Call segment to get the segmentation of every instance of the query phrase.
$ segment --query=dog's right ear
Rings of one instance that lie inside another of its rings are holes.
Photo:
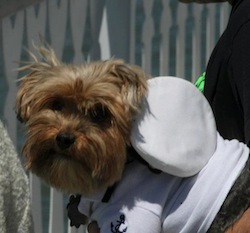
[[[31,75],[27,76],[26,76],[23,78],[17,93],[15,106],[15,110],[17,117],[17,118],[21,123],[25,123],[29,120],[30,116],[30,111],[32,103],[32,88],[35,83],[33,78],[28,76],[30,76]]]
[[[21,82],[18,90],[16,98],[15,111],[17,115],[18,120],[23,123],[27,122],[29,120],[32,108],[34,106],[36,98],[35,99],[37,89],[39,88],[39,83],[41,84],[43,82],[45,74],[52,68],[58,66],[62,64],[57,58],[53,49],[49,47],[45,47],[41,47],[35,48],[37,52],[41,59],[39,59],[33,54],[28,51],[33,60],[33,61],[27,63],[23,66],[17,70],[20,71],[28,72],[28,74],[21,78],[20,81]]]

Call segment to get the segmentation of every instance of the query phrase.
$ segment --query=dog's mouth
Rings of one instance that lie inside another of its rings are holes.
[[[59,161],[67,161],[65,162],[75,161],[75,160],[69,153],[65,151],[61,151],[55,148],[52,148],[48,149],[48,147],[45,151],[45,149],[41,149],[35,154],[33,154],[33,156],[26,157],[26,167],[27,169],[33,171],[37,171],[35,172],[46,170],[51,168],[55,166],[55,160],[57,164],[61,162]]]
[[[77,159],[76,156],[74,156],[73,152],[70,152],[70,150],[60,150],[52,148],[53,149],[50,149],[46,152],[44,153],[46,154],[40,157],[44,157],[41,159],[44,159],[44,164],[51,164],[55,161],[61,161],[76,162],[81,164],[82,162],[82,160]]]
[[[51,159],[52,160],[57,159],[70,160],[74,160],[72,156],[69,156],[69,154],[65,152],[59,152],[54,149],[51,149],[47,152],[47,156],[46,157]]]

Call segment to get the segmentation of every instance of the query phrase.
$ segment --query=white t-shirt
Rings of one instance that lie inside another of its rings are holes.
[[[100,193],[91,199],[82,197],[78,207],[80,212],[88,216],[92,220],[97,221],[100,228],[100,233],[137,233],[141,232],[146,233],[205,233],[209,228],[235,181],[244,167],[249,155],[249,150],[246,145],[235,140],[224,140],[218,133],[217,138],[217,146],[213,155],[203,169],[197,174],[191,177],[184,178],[173,176],[163,172],[159,174],[152,173],[148,168],[136,161],[134,161],[126,165],[122,179],[117,186],[108,203],[101,202],[104,193]]]

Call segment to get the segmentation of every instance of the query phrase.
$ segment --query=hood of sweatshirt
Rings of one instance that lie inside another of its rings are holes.
[[[131,144],[141,157],[149,163],[152,167],[175,176],[184,177],[195,175],[205,166],[216,150],[217,134],[216,124],[212,110],[208,102],[201,92],[191,83],[181,78],[167,76],[163,76],[148,80],[149,91],[147,96],[143,99],[140,113],[134,122],[131,133]]]

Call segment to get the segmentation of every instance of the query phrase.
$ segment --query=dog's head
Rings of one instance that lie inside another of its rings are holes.
[[[140,109],[141,98],[147,93],[146,81],[148,77],[140,68],[126,64],[120,60],[113,60],[101,61],[80,65],[67,65],[58,60],[53,50],[49,48],[42,47],[38,49],[42,59],[40,60],[33,56],[34,61],[21,68],[21,70],[30,72],[21,79],[21,83],[17,94],[16,105],[16,111],[19,119],[27,125],[27,138],[22,152],[25,158],[26,167],[53,186],[66,192],[83,194],[88,195],[113,184],[121,177],[126,159],[126,148],[130,142],[129,138],[132,121]]]

